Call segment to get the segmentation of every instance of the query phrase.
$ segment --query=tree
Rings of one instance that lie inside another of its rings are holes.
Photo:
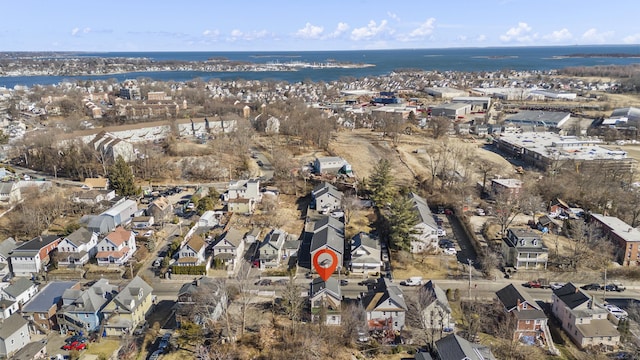
[[[300,286],[296,284],[291,274],[290,279],[282,293],[282,305],[284,309],[285,313],[291,321],[291,332],[295,335],[297,322],[301,319],[303,307],[306,299],[300,296],[301,292]]]
[[[429,128],[431,129],[432,133],[434,139],[437,139],[447,134],[451,125],[451,120],[443,116],[434,116],[429,122]]]
[[[388,217],[389,237],[391,245],[398,250],[411,251],[411,241],[415,232],[413,228],[418,222],[417,214],[413,210],[411,201],[407,197],[401,196],[397,196],[392,202],[388,211]]]
[[[135,186],[133,173],[131,168],[125,161],[122,156],[118,156],[115,163],[109,169],[109,174],[108,176],[110,188],[114,190],[119,196],[135,196],[139,194],[140,189]]]
[[[544,210],[544,202],[541,196],[539,195],[528,192],[521,194],[519,201],[520,203],[520,209],[526,214],[531,214],[532,218],[534,225],[536,221],[535,214]]]
[[[376,204],[377,207],[381,208],[390,203],[394,196],[394,189],[392,185],[391,164],[388,159],[382,159],[374,168],[369,180],[369,184],[372,194],[372,199]]]
[[[509,227],[515,218],[520,212],[520,208],[518,199],[513,197],[508,192],[504,191],[495,195],[495,216],[497,221],[501,228],[501,234],[506,234],[506,231]]]
[[[199,325],[189,320],[182,320],[179,332],[179,336],[177,340],[178,344],[182,349],[190,345],[195,345],[201,343],[204,335],[203,332],[203,328]]]
[[[344,345],[348,346],[352,344],[354,340],[356,340],[359,332],[367,331],[366,317],[366,313],[361,303],[355,304],[351,303],[342,307],[341,323]]]

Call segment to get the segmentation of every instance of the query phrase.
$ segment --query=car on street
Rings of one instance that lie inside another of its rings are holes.
[[[552,290],[556,290],[559,289],[565,285],[565,283],[559,283],[557,282],[552,284],[551,283],[550,287]]]
[[[340,281],[340,285],[343,286],[344,286],[348,285],[348,280],[342,279]]]
[[[611,292],[615,291],[616,292],[621,292],[625,290],[625,287],[621,284],[616,284],[612,283],[604,286],[600,289]]]
[[[268,279],[261,279],[255,283],[255,285],[260,286],[265,286],[272,285],[272,280]]]
[[[74,342],[66,344],[63,346],[62,347],[63,350],[83,350],[86,348],[86,344],[82,342],[76,341],[74,341]]]
[[[75,342],[86,342],[87,340],[88,339],[81,334],[76,334],[70,337],[65,340],[65,343],[68,344]],[[86,285],[89,286],[94,285],[92,284],[90,285]]]
[[[280,286],[286,285],[290,282],[289,281],[288,279],[279,279],[274,282],[275,285],[282,285]]]
[[[440,239],[438,242],[439,247],[444,249],[446,248],[450,248],[455,247],[453,241],[449,240],[450,239],[442,238],[444,239]]]
[[[359,282],[358,285],[362,286],[366,286],[373,285],[377,283],[377,280],[375,279],[366,279],[364,280]]]
[[[600,290],[601,288],[601,286],[597,283],[590,283],[592,284],[588,284],[581,286],[581,289],[586,290]]]
[[[422,279],[422,277],[411,277],[408,279],[404,280],[400,282],[400,285],[405,286],[421,286],[423,282]]]
[[[342,211],[334,211],[330,213],[330,216],[336,218],[340,218],[344,217],[345,213]]]

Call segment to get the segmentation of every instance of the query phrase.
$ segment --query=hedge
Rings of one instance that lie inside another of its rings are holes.
[[[171,267],[172,271],[172,274],[179,275],[201,275],[206,273],[206,266],[204,265],[192,266],[175,266],[175,265]]]

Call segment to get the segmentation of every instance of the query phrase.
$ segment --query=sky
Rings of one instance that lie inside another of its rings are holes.
[[[640,10],[640,2],[628,0],[537,0],[435,0],[402,1],[354,0],[264,0],[226,1],[210,0],[156,1],[134,0],[85,1],[65,0],[5,0],[0,3],[0,51],[292,51],[478,47],[619,44],[640,44],[640,22],[636,19]]]

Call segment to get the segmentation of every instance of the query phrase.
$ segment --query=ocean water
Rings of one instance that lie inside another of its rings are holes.
[[[470,48],[340,51],[230,52],[126,52],[78,53],[73,56],[90,57],[111,57],[146,58],[157,61],[171,60],[188,61],[203,61],[213,58],[225,58],[231,60],[259,63],[300,61],[305,62],[325,62],[330,61],[373,64],[373,67],[349,69],[301,69],[297,71],[279,72],[211,72],[189,71],[145,72],[91,76],[32,76],[0,77],[0,86],[12,87],[18,84],[30,86],[37,84],[48,85],[66,81],[100,79],[116,79],[121,81],[126,79],[144,77],[162,81],[184,81],[200,78],[204,80],[217,79],[227,80],[244,79],[274,80],[291,82],[310,81],[332,81],[347,77],[361,78],[388,74],[395,70],[410,69],[475,72],[505,70],[549,70],[575,66],[614,65],[625,65],[640,62],[640,45],[635,45],[519,47]],[[593,56],[567,57],[576,54],[631,54],[631,57],[597,57]]]

